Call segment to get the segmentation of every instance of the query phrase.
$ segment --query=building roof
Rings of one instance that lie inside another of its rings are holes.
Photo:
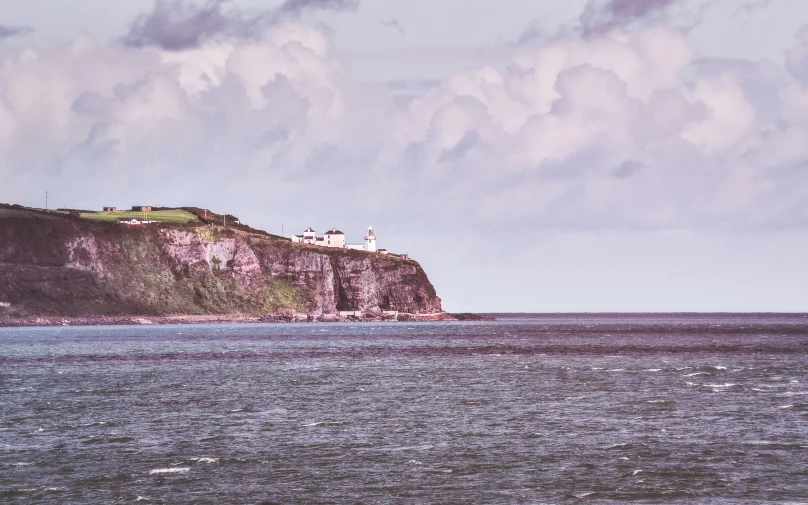
[[[343,235],[345,234],[335,228],[330,231],[326,232],[325,235]]]
[[[311,233],[315,233],[315,230],[310,227],[305,230],[304,229],[304,233],[310,232]]]

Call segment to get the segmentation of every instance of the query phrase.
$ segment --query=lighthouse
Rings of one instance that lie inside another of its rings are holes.
[[[370,225],[366,231],[364,239],[365,241],[365,250],[371,252],[376,252],[377,248],[376,237],[374,229]]]

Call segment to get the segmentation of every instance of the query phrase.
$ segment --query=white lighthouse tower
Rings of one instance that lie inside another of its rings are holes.
[[[366,231],[364,239],[365,239],[365,250],[371,252],[376,252],[377,248],[376,237],[374,229],[370,225]]]

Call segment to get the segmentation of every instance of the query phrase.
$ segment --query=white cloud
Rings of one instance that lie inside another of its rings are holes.
[[[270,186],[279,205],[313,193],[343,195],[314,204],[317,213],[337,203],[348,210],[370,204],[386,212],[411,213],[455,227],[473,220],[506,226],[521,219],[550,226],[594,227],[685,227],[709,224],[758,225],[806,214],[804,194],[770,178],[803,177],[781,167],[804,167],[808,158],[803,135],[808,124],[808,91],[781,68],[777,77],[750,81],[730,62],[711,62],[709,73],[699,70],[701,62],[681,31],[655,27],[618,30],[585,37],[571,33],[538,47],[516,47],[508,69],[478,68],[450,74],[402,109],[383,87],[359,83],[333,54],[327,35],[295,21],[285,20],[248,39],[218,37],[186,50],[168,51],[155,47],[117,47],[82,36],[59,49],[11,51],[0,54],[0,199],[8,200],[40,178],[86,199],[99,187],[114,195],[154,192],[168,198],[199,194],[217,187],[239,188],[241,197],[259,201]],[[789,51],[789,71],[799,79],[806,37],[802,31],[797,48]],[[747,61],[768,76],[772,69]],[[772,211],[756,212],[770,203]]]

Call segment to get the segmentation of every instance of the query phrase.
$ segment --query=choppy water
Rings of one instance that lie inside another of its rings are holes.
[[[808,317],[801,315],[555,316],[505,316],[493,323],[286,324],[257,325],[0,329],[0,502],[5,503],[347,503],[783,503],[808,503]]]

